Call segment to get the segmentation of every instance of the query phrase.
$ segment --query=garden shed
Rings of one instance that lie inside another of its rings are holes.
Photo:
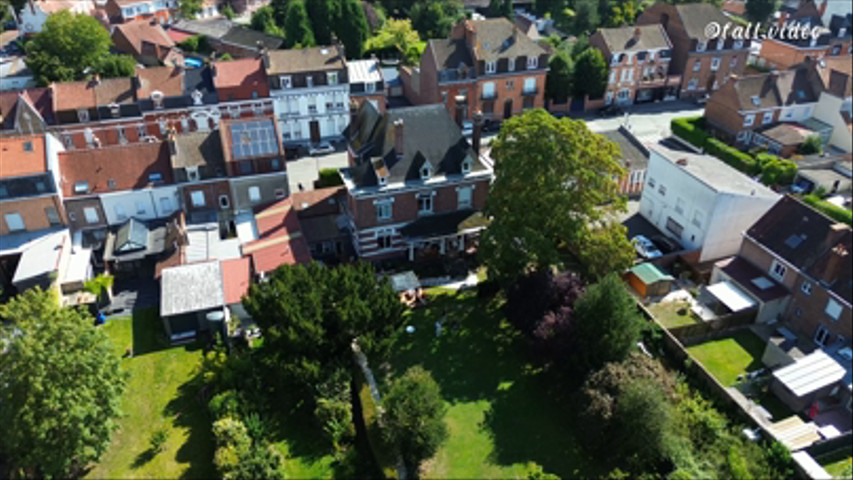
[[[625,279],[634,290],[643,297],[665,295],[670,291],[674,277],[665,273],[652,263],[644,263],[635,266],[628,271],[625,275]]]
[[[770,387],[779,399],[795,412],[801,411],[813,404],[814,402],[837,392],[845,373],[845,369],[835,360],[821,350],[818,350],[798,360],[791,364],[773,371]]]

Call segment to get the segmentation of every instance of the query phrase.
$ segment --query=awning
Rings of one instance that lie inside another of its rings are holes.
[[[772,375],[797,397],[801,397],[805,395],[837,382],[845,376],[845,369],[836,361],[821,350],[817,350],[811,354],[799,359],[794,363],[774,371]]]
[[[731,283],[727,281],[723,281],[707,287],[707,291],[710,293],[732,312],[738,312],[752,307],[756,305],[754,301]]]

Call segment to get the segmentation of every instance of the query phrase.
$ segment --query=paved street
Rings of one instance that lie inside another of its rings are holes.
[[[671,135],[670,123],[673,118],[688,116],[698,116],[703,114],[705,108],[691,102],[673,101],[674,102],[657,103],[637,105],[626,109],[626,115],[604,119],[592,117],[587,121],[589,128],[595,132],[614,130],[624,125],[639,139],[646,143],[655,143]]]

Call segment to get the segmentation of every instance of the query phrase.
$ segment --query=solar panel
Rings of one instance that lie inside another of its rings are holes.
[[[275,136],[274,126],[272,122],[267,120],[242,122],[230,126],[232,145],[232,156],[236,159],[251,157],[276,155],[278,152],[278,145]]]

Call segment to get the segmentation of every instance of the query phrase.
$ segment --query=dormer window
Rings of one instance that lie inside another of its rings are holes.
[[[466,174],[470,172],[472,167],[472,161],[470,157],[466,157],[463,161],[461,165],[461,173]]]
[[[485,64],[485,73],[490,74],[492,74],[496,72],[496,62],[492,61],[487,61]]]
[[[327,72],[327,84],[330,85],[337,85],[338,83],[338,72]]]
[[[28,152],[32,152],[33,150],[33,143],[30,141],[26,141],[28,142],[24,142],[23,147],[24,151]]]
[[[733,44],[733,49],[739,49],[743,48],[743,44],[744,44],[743,40],[735,40]]]
[[[512,58],[508,59],[508,71],[511,72],[515,70],[515,66],[516,60],[515,58]]]
[[[538,57],[532,56],[527,58],[527,69],[536,69],[538,66]]]
[[[279,76],[281,87],[283,89],[290,89],[292,86],[292,80],[290,76]]]
[[[716,49],[719,50],[723,50],[725,43],[724,39],[722,38],[718,38],[716,44]]]
[[[707,46],[707,42],[703,41],[699,41],[697,42],[696,51],[698,52],[702,52],[706,50]]]
[[[196,89],[196,90],[193,91],[191,95],[193,100],[193,104],[196,105],[202,105],[203,95],[200,91]]]
[[[148,175],[148,181],[151,183],[161,182],[163,179],[162,174],[158,172],[153,172]]]
[[[420,176],[422,180],[428,180],[430,177],[430,169],[429,164],[425,164],[421,167],[420,172]]]
[[[158,109],[163,108],[163,104],[164,94],[160,91],[155,91],[151,93],[151,98],[154,105],[155,106],[153,107]]]
[[[378,179],[378,183],[380,186],[384,186],[387,185],[387,176],[379,176]]]
[[[115,117],[119,117],[120,115],[120,108],[118,104],[112,103],[108,106],[111,116]]]
[[[751,100],[752,104],[756,106],[760,105],[760,99],[757,95],[753,95],[752,97],[751,95]]]
[[[846,27],[840,27],[838,33],[838,37],[844,37],[846,33]]]
[[[88,110],[84,109],[81,109],[77,111],[78,119],[80,122],[88,122],[89,120],[89,114]]]
[[[617,65],[620,63],[621,55],[617,53],[614,53],[611,58],[611,65]]]
[[[74,193],[79,194],[85,194],[89,192],[89,185],[88,181],[79,181],[75,183],[74,188]]]

